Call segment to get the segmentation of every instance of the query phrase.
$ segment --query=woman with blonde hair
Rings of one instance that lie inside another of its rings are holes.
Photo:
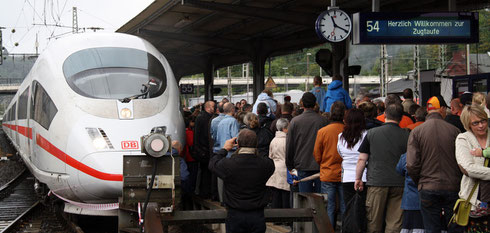
[[[488,158],[482,157],[482,148],[486,148],[490,146],[490,136],[488,133],[488,116],[480,105],[473,104],[473,105],[464,107],[461,116],[461,121],[467,132],[459,134],[456,140],[456,158],[459,166],[464,174],[462,177],[459,195],[459,197],[470,201],[473,206],[470,215],[470,223],[468,226],[468,232],[474,232],[478,226],[490,221],[489,215],[487,215],[487,202],[490,202],[490,190],[486,188],[486,184],[490,178],[490,169],[483,164]],[[482,214],[484,210],[486,214]]]
[[[480,92],[475,92],[474,94],[473,92],[472,103],[478,105],[482,107],[486,113],[486,114],[490,116],[490,112],[486,107],[486,95]]]

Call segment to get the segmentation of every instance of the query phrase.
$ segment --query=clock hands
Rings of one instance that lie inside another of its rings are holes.
[[[343,28],[339,26],[335,23],[334,18],[333,16],[330,16],[331,20],[333,24],[334,28],[338,28],[342,30],[346,33],[350,32],[344,28]]]
[[[337,26],[334,26],[342,30],[346,33],[350,32],[349,31],[341,27]]]
[[[330,16],[332,22],[334,27],[338,27],[334,20],[334,17],[332,16]]]

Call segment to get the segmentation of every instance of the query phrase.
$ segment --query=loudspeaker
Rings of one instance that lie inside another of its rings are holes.
[[[332,76],[332,71],[333,57],[332,52],[328,49],[319,49],[315,55],[315,59],[317,63],[327,74],[327,75]]]

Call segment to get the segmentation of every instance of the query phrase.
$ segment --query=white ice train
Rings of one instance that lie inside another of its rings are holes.
[[[66,37],[53,42],[39,57],[6,110],[3,120],[3,129],[16,148],[30,170],[38,181],[46,185],[57,194],[69,200],[88,203],[99,203],[116,202],[122,193],[123,167],[123,155],[141,154],[140,137],[149,133],[153,127],[165,126],[172,139],[185,143],[184,122],[179,110],[179,90],[171,68],[165,58],[156,48],[146,41],[135,36],[117,33],[87,33]]]

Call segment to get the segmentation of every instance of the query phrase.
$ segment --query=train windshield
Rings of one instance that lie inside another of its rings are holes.
[[[81,95],[92,98],[106,99],[143,98],[151,98],[159,96],[165,91],[167,82],[165,71],[160,61],[152,55],[144,51],[130,48],[91,48],[76,52],[68,57],[63,64],[63,71],[66,79],[71,88],[76,92]]]

